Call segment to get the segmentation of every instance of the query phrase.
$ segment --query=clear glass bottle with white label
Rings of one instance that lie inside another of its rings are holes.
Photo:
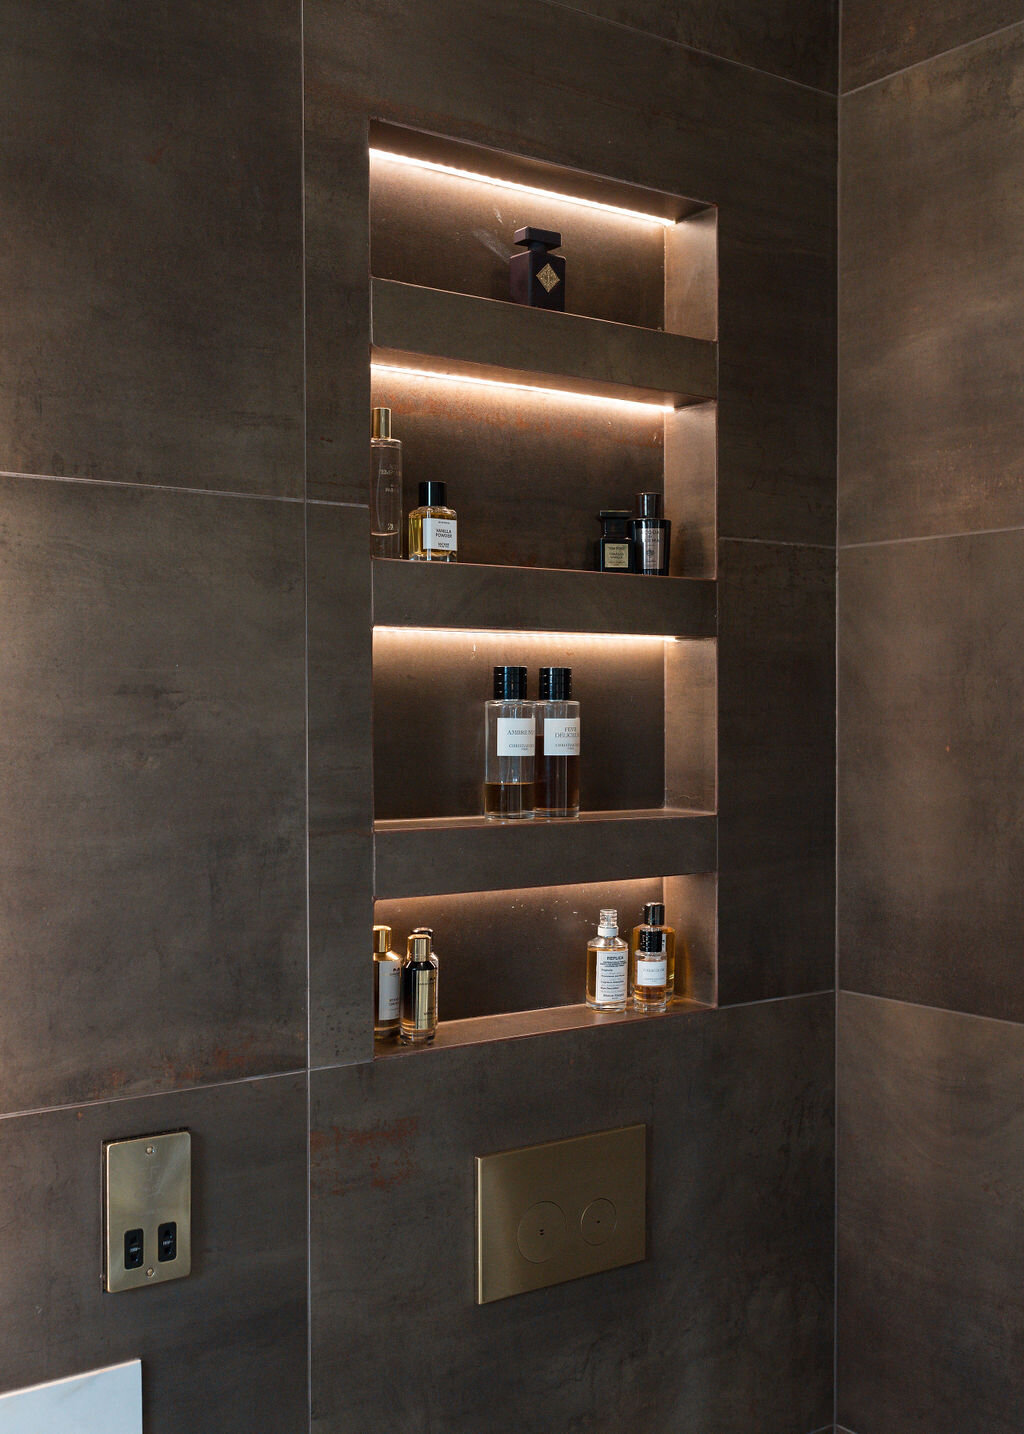
[[[485,703],[485,729],[484,815],[493,820],[518,820],[533,818],[534,812],[535,704],[527,699],[527,668],[517,666],[498,666],[493,669],[493,699]]]
[[[617,911],[613,909],[601,909],[598,932],[587,945],[586,1004],[592,1009],[602,1011],[622,1011],[626,1010],[629,969],[629,950],[626,941],[618,936]]]
[[[374,925],[373,930],[374,990],[374,1039],[381,1041],[393,1039],[398,1035],[400,1019],[402,958],[391,949],[392,929],[387,925]]]
[[[438,960],[432,949],[433,930],[424,927],[414,929],[407,941],[407,953],[402,969],[400,1030],[399,1035],[402,1044],[425,1044],[435,1039],[438,1021],[437,987],[438,981]]]
[[[664,924],[665,908],[663,904],[651,902],[644,905],[641,923],[633,929],[631,944],[630,985],[634,1008],[639,1012],[652,1014],[666,1011],[674,996],[674,956],[675,934],[674,929]]]
[[[536,704],[535,808],[536,816],[548,818],[574,817],[579,815],[580,702],[572,700],[572,669],[564,667],[541,667],[539,677],[539,699]]]
[[[457,562],[458,543],[457,534],[457,516],[455,510],[447,506],[446,484],[442,482],[419,482],[419,506],[410,513],[408,521],[408,557],[412,561]]]

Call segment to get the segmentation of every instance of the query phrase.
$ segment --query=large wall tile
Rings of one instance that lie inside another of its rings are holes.
[[[1022,785],[1018,732],[1024,688],[1024,531],[861,548],[840,555],[840,957],[842,985],[850,989],[1024,1021],[1024,970],[1019,959],[1020,932],[1024,921],[1024,840],[1020,820]]]
[[[1024,24],[855,94],[843,101],[840,454],[840,535],[844,542],[999,528],[1024,524],[1024,446],[1020,443],[1021,334],[1024,305]]]
[[[831,1417],[832,1260],[832,998],[823,996],[696,1016],[399,1057],[312,1075],[313,1429],[319,1434],[361,1434],[378,1423],[383,1409],[395,1429],[463,1434],[520,1429],[707,1431],[723,1434],[790,1434],[822,1427]],[[638,1121],[650,1126],[649,1259],[646,1263],[483,1307],[474,1304],[474,1156],[481,1153]]]
[[[306,1077],[291,1077],[230,1084],[157,1098],[119,1101],[5,1119],[0,1124],[4,1176],[0,1189],[0,1279],[5,1293],[0,1321],[0,1388],[7,1390],[135,1357],[142,1358],[146,1434],[272,1434],[298,1434],[307,1427],[306,1256]],[[181,1281],[111,1296],[102,1290],[101,1170],[103,1141],[189,1128],[193,1143],[193,1270]]]
[[[0,654],[0,829],[0,924],[5,952],[5,1017],[0,1041],[1,1105],[6,1111],[168,1088],[298,1067],[305,1057],[303,508],[297,504],[77,483],[8,478],[0,483],[0,569],[6,634]]]
[[[1021,1026],[845,994],[839,1005],[839,1415],[848,1426],[870,1434],[1018,1434],[1024,1422],[1024,1370],[1019,1355],[1024,1337],[1024,1244],[1021,1240],[1021,1190],[1024,1185],[1024,1102],[1021,1097],[1024,1033]]]
[[[245,0],[231,5],[123,5],[111,0],[12,0],[4,9],[4,41],[0,54],[0,182],[5,236],[0,255],[4,315],[0,348],[0,470],[295,495],[302,493],[302,307],[300,6],[292,0]]]
[[[1023,18],[1020,0],[926,0],[893,0],[882,6],[875,0],[844,0],[842,7],[842,88],[845,92],[988,35]]]
[[[719,1000],[730,1003],[831,988],[834,981],[835,556],[831,550],[724,541],[720,546],[719,677]]]

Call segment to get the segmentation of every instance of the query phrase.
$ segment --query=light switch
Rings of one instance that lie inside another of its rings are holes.
[[[477,1158],[477,1301],[484,1303],[643,1260],[646,1252],[646,1126],[636,1125]]]
[[[104,1150],[105,1224],[105,1289],[112,1293],[182,1278],[191,1272],[191,1136],[186,1130],[163,1134],[106,1143]]]

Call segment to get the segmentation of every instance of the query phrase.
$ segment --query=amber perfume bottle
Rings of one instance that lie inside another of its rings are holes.
[[[598,571],[632,572],[634,568],[630,513],[625,510],[601,510],[598,515],[602,528],[602,533],[596,544],[596,566]]]
[[[433,931],[429,928],[416,928],[407,939],[407,954],[402,967],[401,992],[400,1039],[402,1044],[426,1044],[435,1039],[437,1027],[437,995],[438,961],[432,949]]]
[[[527,699],[527,668],[518,666],[498,666],[493,669],[493,699],[485,703],[485,738],[484,815],[494,820],[519,820],[532,818],[534,814],[535,720],[535,704]]]
[[[603,1011],[622,1011],[626,1010],[629,967],[629,952],[627,944],[618,934],[617,913],[615,909],[601,909],[597,934],[589,943],[587,949],[586,1004],[592,1009]]]
[[[674,996],[674,957],[675,931],[664,923],[665,907],[660,903],[646,903],[643,909],[641,923],[633,930],[631,944],[631,989],[634,1008],[638,1011],[649,1014],[665,1012]]]
[[[515,231],[514,242],[525,251],[512,254],[510,261],[510,295],[513,302],[549,310],[565,311],[565,283],[566,259],[549,252],[561,245],[561,234],[527,226]]]
[[[535,808],[537,816],[551,818],[579,816],[580,704],[572,699],[572,669],[564,667],[541,667],[539,675],[539,698],[536,709]]]
[[[636,514],[631,521],[635,569],[638,574],[668,576],[671,532],[671,523],[663,517],[663,496],[655,492],[644,492],[636,495]]]
[[[374,1040],[391,1040],[399,1034],[402,958],[391,949],[392,929],[387,925],[375,925],[373,929],[374,993]]]
[[[457,560],[457,516],[455,511],[447,506],[446,484],[442,482],[419,482],[419,506],[410,513],[408,521],[409,542],[408,555],[411,561],[453,562]]]
[[[371,416],[371,464],[370,487],[371,552],[373,557],[400,558],[402,551],[402,444],[392,436],[391,409],[383,407],[374,407]]]

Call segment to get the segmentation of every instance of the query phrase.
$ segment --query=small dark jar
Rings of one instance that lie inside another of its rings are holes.
[[[561,234],[527,226],[514,232],[515,244],[524,248],[525,252],[515,253],[510,257],[510,297],[513,302],[554,311],[564,311],[566,259],[549,252],[561,245]]]

